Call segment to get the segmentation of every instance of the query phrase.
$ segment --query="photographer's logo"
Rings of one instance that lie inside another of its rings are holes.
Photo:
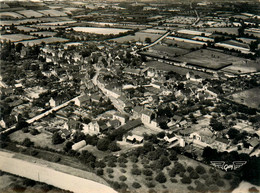
[[[241,167],[247,163],[247,161],[233,161],[233,163],[231,164],[226,164],[225,161],[211,161],[211,165],[215,167],[226,171],[231,170],[235,170]]]

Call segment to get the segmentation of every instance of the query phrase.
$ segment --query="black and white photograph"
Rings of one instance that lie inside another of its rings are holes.
[[[0,0],[0,193],[260,193],[260,187],[260,0]]]

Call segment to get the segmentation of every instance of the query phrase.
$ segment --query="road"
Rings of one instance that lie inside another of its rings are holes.
[[[90,180],[75,176],[70,174],[55,170],[54,168],[49,167],[49,165],[40,162],[34,163],[15,158],[14,159],[14,154],[9,153],[0,151],[0,170],[13,174],[27,178],[37,181],[52,185],[59,188],[77,193],[89,193],[87,192],[96,193],[116,193],[116,191],[111,188],[107,186]]]

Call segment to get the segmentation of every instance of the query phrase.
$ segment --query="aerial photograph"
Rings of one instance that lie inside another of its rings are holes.
[[[260,193],[260,0],[0,0],[0,193],[180,193]]]

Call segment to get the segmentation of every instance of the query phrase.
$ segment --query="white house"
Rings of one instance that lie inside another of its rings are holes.
[[[87,141],[83,140],[79,142],[78,142],[73,145],[72,146],[72,150],[76,151],[84,147],[85,145],[86,147],[86,142]]]

